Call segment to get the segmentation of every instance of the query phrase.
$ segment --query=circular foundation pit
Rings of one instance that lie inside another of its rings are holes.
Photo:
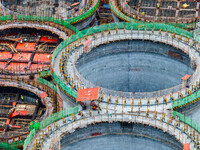
[[[80,129],[71,134],[65,135],[61,141],[61,149],[64,150],[68,150],[75,149],[79,150],[83,149],[92,150],[98,150],[102,149],[107,150],[125,150],[130,149],[139,150],[143,149],[144,150],[168,150],[181,149],[182,145],[173,137],[171,136],[167,133],[165,133],[160,130],[152,128],[151,127],[140,124],[124,123],[119,122],[115,123],[108,123],[96,124],[92,126],[88,126],[87,128]],[[168,139],[168,141],[167,142],[164,138]]]
[[[188,55],[179,49],[162,43],[158,43],[150,41],[134,40],[127,40],[125,41],[120,41],[98,46],[86,54],[85,53],[77,60],[76,65],[77,69],[81,75],[87,80],[96,85],[110,90],[126,92],[150,92],[162,90],[181,85],[181,78],[187,74],[192,75],[195,69],[191,67],[191,61]]]

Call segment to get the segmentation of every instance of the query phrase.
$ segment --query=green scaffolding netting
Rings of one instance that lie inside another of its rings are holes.
[[[200,133],[200,125],[199,124],[188,117],[187,117],[184,115],[178,112],[174,111],[173,112],[173,117],[176,118],[174,117],[178,116],[180,121],[185,123],[190,126],[194,129],[199,133]]]
[[[38,77],[37,79],[40,83],[45,85],[49,87],[58,93],[57,88],[54,84],[44,79]]]
[[[78,97],[77,96],[77,92],[74,90],[65,85],[57,76],[55,73],[56,72],[53,72],[53,76],[55,81],[57,82],[58,86],[66,92],[66,94],[67,94],[73,97],[74,98]]]
[[[67,19],[66,21],[71,24],[79,22],[87,18],[93,14],[96,10],[99,4],[99,0],[98,0],[94,7],[93,7],[88,11],[81,15],[73,18]]]
[[[28,136],[24,142],[24,146],[23,150],[25,150],[30,142],[31,142],[37,131],[40,129],[40,130],[55,122],[56,121],[57,121],[63,118],[63,117],[67,117],[72,115],[73,114],[77,114],[79,111],[79,106],[75,106],[77,107],[73,107],[68,109],[63,110],[52,115],[48,117],[40,122],[37,123],[33,122],[32,122],[31,126],[31,130]]]
[[[172,101],[172,108],[179,107],[189,103],[196,100],[196,99],[200,97],[200,90],[196,91],[198,92],[193,93],[193,94],[188,96],[181,99],[178,99],[174,101]]]
[[[32,130],[31,131],[24,142],[24,145],[23,150],[27,150],[26,149],[28,145],[32,140],[36,133],[36,130],[34,129]]]
[[[0,148],[1,150],[20,150],[20,149],[16,148],[17,146],[21,146],[24,144],[21,145],[21,142],[23,142],[23,141],[16,142],[12,144],[9,144],[9,143],[3,143],[3,142],[0,142]],[[16,146],[16,147],[15,147]]]
[[[0,17],[0,21],[8,21],[13,19],[12,16],[13,15],[5,15],[7,16],[2,16]]]
[[[96,4],[89,10],[83,14],[79,16],[65,20],[63,20],[51,17],[34,16],[28,15],[18,15],[17,18],[18,20],[29,21],[46,21],[44,22],[50,21],[61,25],[66,27],[70,29],[76,33],[79,31],[74,27],[71,24],[79,22],[87,18],[93,14],[96,10],[99,4],[99,0],[97,0]],[[6,15],[8,16],[4,16],[0,17],[0,19],[1,21],[12,20],[12,16],[10,15]]]
[[[46,22],[50,21],[55,23],[58,24],[59,24],[67,28],[68,28],[74,32],[77,33],[80,31],[74,27],[74,26],[67,22],[63,20],[58,19],[51,17],[44,17],[38,16],[22,15],[18,15],[17,18],[18,20],[27,21],[33,21],[44,22],[42,21]],[[13,19],[12,15],[6,15],[8,16],[4,16],[0,17],[0,21],[8,21]]]
[[[43,71],[39,72],[39,77],[43,77],[50,76],[52,74],[51,70],[45,70],[47,71]]]
[[[75,106],[77,107],[68,108],[70,109],[63,110],[52,115],[48,117],[44,120],[40,122],[40,130],[44,128],[54,122],[63,118],[64,117],[71,116],[73,114],[77,114],[79,111],[79,106]]]
[[[29,21],[42,21],[40,22],[44,21],[46,22],[50,21],[53,22],[57,24],[59,24],[67,28],[68,28],[74,32],[77,33],[80,31],[77,29],[69,23],[63,20],[57,19],[52,17],[48,17],[34,16],[18,15],[17,18],[18,20]]]

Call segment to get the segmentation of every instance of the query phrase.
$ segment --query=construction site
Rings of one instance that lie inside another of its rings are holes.
[[[200,11],[200,0],[85,0],[81,1],[77,0],[0,0],[0,149],[7,150],[40,150],[44,149],[59,150],[132,150],[200,150],[200,121],[199,117],[200,107],[199,103],[200,95]]]

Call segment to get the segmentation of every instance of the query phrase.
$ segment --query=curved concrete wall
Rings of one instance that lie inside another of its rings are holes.
[[[76,131],[71,134],[66,134],[61,141],[61,148],[64,150],[78,149],[76,150],[83,149],[92,150],[96,149],[113,150],[113,149],[118,150],[125,150],[129,149],[142,150],[140,149],[146,150],[144,149],[153,150],[158,150],[162,149],[167,150],[178,149],[182,149],[182,145],[172,136],[171,136],[167,133],[165,133],[160,130],[147,126],[145,126],[141,124],[123,123],[118,122],[116,123],[106,123],[96,124],[92,126],[88,126],[87,128],[83,128]],[[95,137],[90,135],[94,134],[95,133],[100,133],[103,135]]]
[[[181,78],[186,74],[191,74],[194,72],[190,65],[190,61],[189,56],[180,50],[174,48],[174,47],[160,43],[156,43],[149,41],[132,40],[134,41],[125,41],[115,42],[111,44],[102,45],[94,49],[87,54],[82,55],[76,64],[79,72],[83,76],[88,80],[97,85],[106,88],[118,91],[131,92],[150,92],[164,89],[172,87],[177,85],[181,83]],[[169,56],[169,52],[179,57],[176,58]]]

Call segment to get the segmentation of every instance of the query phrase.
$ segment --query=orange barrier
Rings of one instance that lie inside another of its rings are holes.
[[[89,88],[85,89],[79,89],[77,93],[77,97],[76,101],[78,102],[79,101],[89,101],[96,100],[98,97],[99,92],[99,88]]]
[[[40,40],[40,42],[53,43],[57,43],[58,41],[58,39],[51,39],[48,37],[41,37]]]
[[[46,92],[44,92],[40,94],[40,96],[42,99],[48,96]]]
[[[17,50],[29,51],[33,51],[36,50],[35,45],[36,47],[36,43],[31,43],[25,42],[21,43],[19,41],[16,47]]]
[[[18,54],[14,54],[12,60],[19,61],[29,61],[31,57],[32,53],[20,53]]]
[[[190,143],[185,143],[187,144],[183,144],[183,150],[190,150]]]
[[[0,52],[0,60],[8,59],[12,57],[12,54],[9,52]]]
[[[52,55],[50,54],[42,54],[36,53],[34,56],[33,61],[38,62],[51,62]]]

